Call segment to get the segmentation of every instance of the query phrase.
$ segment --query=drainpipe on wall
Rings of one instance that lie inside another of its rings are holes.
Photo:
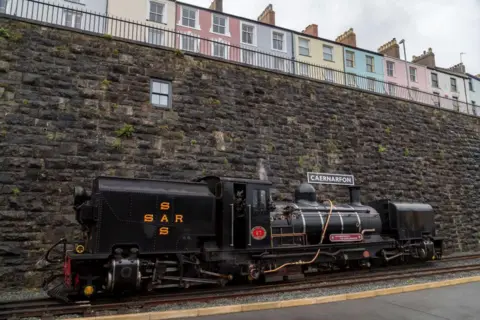
[[[469,112],[468,103],[468,99],[466,87],[465,78],[463,78],[464,85],[465,97],[467,111],[467,115]],[[473,113],[473,109],[472,107],[472,111]]]
[[[178,6],[175,0],[173,2],[175,6],[175,11],[174,16],[175,14],[174,21],[174,27],[173,31],[174,39],[174,49],[177,49],[176,42],[177,44],[177,25],[176,21],[177,17]]]

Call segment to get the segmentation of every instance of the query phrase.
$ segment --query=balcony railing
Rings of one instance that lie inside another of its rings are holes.
[[[349,87],[393,97],[400,98],[446,109],[454,110],[472,115],[480,116],[480,106],[474,106],[465,102],[406,87],[393,84],[356,74],[346,72],[299,61],[286,55],[273,54],[254,49],[245,45],[236,46],[226,42],[202,38],[192,33],[175,31],[162,28],[155,22],[135,22],[124,18],[104,15],[69,6],[62,6],[38,0],[0,0],[0,13],[21,18],[74,29],[80,31],[104,35],[110,35],[116,38],[131,40],[148,44],[154,46],[172,48],[235,62],[254,67],[277,71]]]

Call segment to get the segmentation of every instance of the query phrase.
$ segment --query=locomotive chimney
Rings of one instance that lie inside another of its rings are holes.
[[[360,198],[360,186],[349,186],[350,202],[351,204],[356,205],[361,205]]]

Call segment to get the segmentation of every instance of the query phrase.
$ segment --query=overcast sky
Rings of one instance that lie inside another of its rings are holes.
[[[319,37],[334,40],[339,35],[350,28],[354,28],[357,38],[357,47],[377,51],[378,47],[395,37],[399,41],[404,37],[407,58],[410,62],[413,55],[419,55],[430,47],[434,51],[437,66],[447,68],[460,62],[460,53],[464,52],[462,59],[469,73],[480,74],[480,0],[335,0],[223,0],[224,12],[256,20],[266,6],[271,2],[276,13],[276,25],[301,32],[308,24],[315,23],[319,26]],[[212,0],[180,0],[180,1],[208,8]],[[400,58],[404,58],[402,46]]]

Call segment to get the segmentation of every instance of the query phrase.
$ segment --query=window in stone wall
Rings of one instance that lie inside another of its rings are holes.
[[[171,82],[157,79],[152,79],[150,86],[150,100],[152,104],[156,107],[169,108],[172,106],[172,86]]]
[[[0,13],[6,13],[7,1],[8,0],[0,0]]]

